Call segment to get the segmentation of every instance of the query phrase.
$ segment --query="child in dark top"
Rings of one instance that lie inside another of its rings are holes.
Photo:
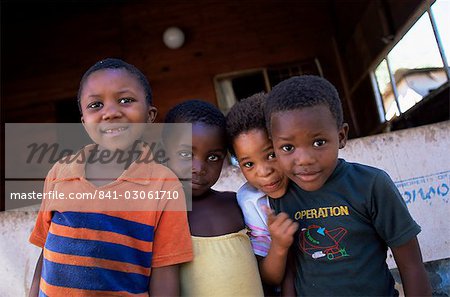
[[[186,180],[191,169],[191,180],[186,183],[185,191],[192,194],[192,210],[188,214],[189,225],[191,230],[194,253],[194,259],[190,264],[181,266],[181,295],[186,296],[262,296],[263,293],[256,260],[252,252],[250,241],[245,231],[244,220],[234,192],[218,192],[211,188],[218,180],[227,151],[224,116],[214,105],[198,100],[190,100],[176,106],[168,112],[164,123],[192,123],[192,136],[188,133],[179,132],[176,128],[169,133],[163,133],[163,139],[168,155],[168,165],[180,178]]]
[[[270,92],[265,109],[267,126],[272,138],[276,155],[281,168],[291,181],[286,194],[280,199],[272,199],[271,203],[277,213],[284,212],[301,225],[292,248],[296,263],[295,288],[298,296],[363,296],[393,296],[399,294],[394,288],[394,281],[386,263],[387,246],[391,248],[402,279],[405,295],[431,295],[431,289],[423,263],[416,235],[420,232],[420,228],[411,217],[401,196],[390,177],[383,170],[355,163],[350,163],[338,158],[338,150],[344,147],[347,139],[348,125],[344,123],[341,103],[336,89],[325,79],[314,76],[302,76],[291,78],[280,83]]]
[[[276,199],[282,196],[285,192],[288,181],[278,164],[271,141],[267,133],[264,112],[266,97],[265,93],[258,93],[248,98],[241,100],[233,106],[227,115],[227,135],[229,142],[231,154],[236,157],[242,172],[247,181],[237,192],[238,202],[243,212],[246,224],[250,231],[250,237],[255,255],[257,255],[262,279],[266,284],[277,285],[281,283],[284,275],[288,251],[293,241],[293,236],[298,227],[286,214],[272,215],[267,216],[265,208],[270,207],[268,197]],[[267,287],[265,295],[269,294],[271,287]]]
[[[100,194],[116,193],[123,196],[127,192],[153,193],[159,191],[183,191],[174,173],[162,165],[144,161],[150,153],[150,147],[141,140],[144,124],[153,122],[157,110],[152,104],[151,89],[145,76],[135,67],[121,60],[109,58],[98,62],[86,71],[80,83],[78,98],[84,128],[94,143],[84,148],[69,162],[57,162],[49,172],[45,181],[44,192],[57,191],[69,196],[75,193],[88,194],[95,199],[88,202],[72,200],[52,201],[47,199],[43,201],[30,241],[43,249],[36,268],[30,296],[150,296],[179,296],[179,263],[190,261],[193,256],[186,211],[168,211],[174,204],[170,201],[142,202],[136,210],[128,201],[115,204],[117,200],[102,199]],[[131,157],[129,165],[112,157],[102,161],[102,155],[114,156],[122,152]],[[106,206],[117,205],[114,209]]]

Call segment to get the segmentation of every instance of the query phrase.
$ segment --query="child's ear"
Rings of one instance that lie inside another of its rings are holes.
[[[347,140],[349,127],[347,123],[343,123],[338,133],[339,133],[339,149],[341,149],[345,147]]]
[[[153,106],[150,105],[148,110],[148,114],[149,116],[147,122],[148,123],[153,123],[155,121],[157,114],[157,108]]]
[[[81,122],[85,130],[87,129],[83,116],[81,116]]]

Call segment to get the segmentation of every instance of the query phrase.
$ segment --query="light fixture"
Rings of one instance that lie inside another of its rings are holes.
[[[185,36],[183,32],[180,28],[176,27],[169,27],[164,31],[163,36],[163,41],[166,46],[171,49],[175,49],[179,48],[184,44]]]

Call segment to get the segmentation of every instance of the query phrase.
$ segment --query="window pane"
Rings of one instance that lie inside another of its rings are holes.
[[[424,13],[420,18],[391,51],[388,56],[391,66],[391,70],[394,74],[399,98],[400,111],[404,112],[410,108],[418,102],[431,91],[437,88],[447,81],[441,57],[439,53],[436,41],[429,18],[428,13]]]
[[[400,115],[396,104],[395,99],[393,92],[389,74],[386,60],[384,59],[377,67],[375,71],[375,75],[380,95],[381,95],[383,105],[385,113],[384,117],[387,120],[393,119],[394,115]]]
[[[448,13],[450,12],[450,1],[446,0],[437,0],[431,7],[432,15],[433,13],[435,23],[438,30],[442,45],[444,49],[445,55],[447,60],[447,64],[449,64],[450,54],[450,18]]]

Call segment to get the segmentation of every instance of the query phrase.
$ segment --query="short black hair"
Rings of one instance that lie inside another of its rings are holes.
[[[195,99],[191,100],[185,101],[173,107],[166,115],[164,123],[202,123],[211,126],[215,126],[220,128],[225,131],[226,123],[225,117],[221,111],[217,107],[210,103],[200,100]]]
[[[260,129],[266,132],[266,123],[264,114],[264,110],[267,94],[261,92],[239,101],[232,107],[226,117],[226,122],[227,138],[229,146],[229,150],[232,155],[236,156],[232,144],[235,138],[244,133],[254,129]]]
[[[137,68],[133,65],[126,62],[120,59],[114,58],[107,58],[97,62],[86,71],[82,77],[80,83],[77,97],[78,105],[80,112],[82,111],[80,102],[81,98],[81,94],[85,83],[88,77],[93,73],[100,70],[113,69],[124,69],[137,78],[144,90],[146,96],[146,100],[148,105],[152,105],[152,90],[148,81],[145,75]]]
[[[210,126],[218,127],[224,138],[226,137],[226,122],[225,117],[221,111],[217,107],[210,103],[197,99],[193,99],[182,102],[170,109],[166,115],[164,122],[167,123],[201,123]],[[174,126],[164,125],[162,133],[162,139],[165,144],[173,133]]]
[[[335,87],[327,80],[319,76],[307,75],[292,77],[277,84],[268,95],[265,110],[266,121],[268,130],[270,131],[271,124],[270,120],[273,113],[298,109],[320,105],[325,105],[329,108],[331,113],[334,117],[338,128],[342,127],[343,121],[343,114],[341,101],[338,93]]]

